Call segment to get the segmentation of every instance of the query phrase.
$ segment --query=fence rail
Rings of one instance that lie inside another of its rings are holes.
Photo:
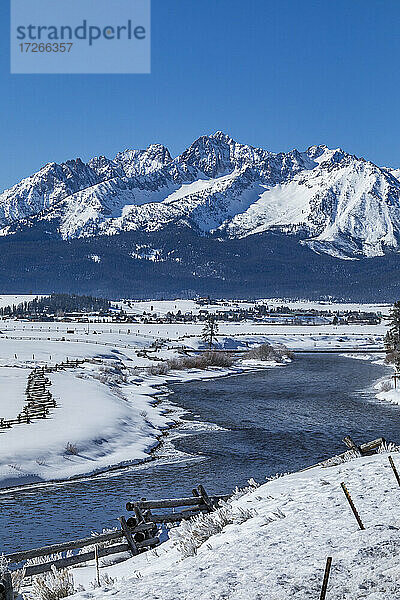
[[[229,497],[225,495],[213,496],[208,496],[203,486],[199,485],[193,492],[192,497],[148,501],[144,499],[134,502],[128,502],[126,506],[128,511],[132,511],[136,514],[126,520],[123,516],[119,518],[121,528],[116,530],[77,540],[68,541],[39,548],[7,554],[5,558],[10,564],[19,565],[25,561],[47,557],[48,560],[38,564],[29,564],[25,566],[25,578],[50,571],[53,567],[61,569],[84,563],[102,557],[125,552],[129,552],[134,556],[141,552],[157,546],[160,542],[158,535],[159,530],[158,525],[162,523],[180,521],[202,513],[212,511],[218,504],[220,500],[225,500]],[[173,512],[160,515],[151,513],[152,508],[159,509],[167,509],[183,508],[179,513]],[[58,556],[63,553],[68,553],[77,550],[81,552],[67,556]],[[88,551],[82,553],[82,550],[89,547]]]
[[[150,500],[142,499],[141,501],[129,502],[125,505],[127,510],[135,513],[135,517],[128,518],[128,523],[135,523],[139,524],[145,520],[160,523],[178,522],[182,520],[186,520],[205,512],[211,512],[218,505],[220,501],[225,501],[230,497],[227,495],[220,495],[208,496],[203,486],[199,485],[198,487],[192,490],[192,497],[187,497],[170,499]],[[180,507],[182,510],[178,512],[152,513],[152,509],[175,509]]]
[[[93,547],[98,546],[98,556],[102,557],[123,552],[133,551],[130,543],[118,543],[102,547],[102,543],[119,542],[127,537],[127,532],[122,529],[113,531],[82,539],[71,541],[30,550],[12,553],[4,557],[12,564],[17,564],[27,560],[43,557],[49,557],[49,561],[38,564],[29,565],[25,567],[25,577],[27,577],[47,572],[51,570],[53,566],[57,569],[65,568],[89,561],[95,559],[95,551],[92,549],[86,552],[64,557],[53,556],[62,553],[85,548],[89,546]],[[139,524],[133,528],[129,528],[130,537],[134,544],[136,555],[140,551],[157,546],[161,542],[156,535],[156,527],[154,522]]]
[[[8,561],[12,563],[16,563],[30,559],[41,557],[58,553],[82,548],[93,545],[122,539],[124,536],[123,530],[117,530],[82,539],[61,543],[55,544],[40,548],[12,553],[5,556]],[[134,533],[139,532],[144,532],[153,528],[154,528],[154,523],[143,523],[134,527]]]

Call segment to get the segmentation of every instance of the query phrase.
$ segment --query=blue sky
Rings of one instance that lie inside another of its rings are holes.
[[[275,151],[282,151],[322,143],[348,151],[381,164],[400,167],[400,76],[398,67],[400,60],[400,1],[385,0],[152,0],[152,75],[9,75],[9,19],[7,1],[1,3],[0,102],[1,135],[0,156],[0,190],[8,187],[52,160],[58,162],[79,156],[85,160],[100,154],[111,156],[128,147],[144,147],[153,142],[164,143],[175,156],[200,135],[222,130],[238,140]]]

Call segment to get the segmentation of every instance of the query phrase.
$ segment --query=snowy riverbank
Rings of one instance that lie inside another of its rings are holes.
[[[2,488],[89,475],[151,459],[151,450],[157,446],[168,428],[179,422],[179,409],[173,405],[165,391],[166,384],[235,374],[254,369],[276,367],[279,363],[242,360],[231,367],[206,369],[172,370],[160,377],[147,373],[147,367],[177,356],[177,350],[161,350],[149,359],[131,348],[122,348],[117,345],[111,349],[88,343],[53,341],[38,339],[34,341],[2,339],[0,343],[0,397],[1,415],[7,418],[14,418],[21,412],[26,401],[24,391],[30,369],[36,364],[41,364],[47,355],[53,362],[75,358],[86,358],[87,362],[75,368],[47,375],[52,383],[50,389],[58,407],[51,410],[49,418],[16,425],[10,429],[2,430],[0,452],[0,487]],[[14,351],[12,359],[8,349],[11,344]],[[143,338],[142,347],[150,342]]]
[[[377,391],[376,397],[380,400],[388,402],[395,404],[400,405],[400,381],[397,381],[397,385],[395,389],[394,384],[394,379],[390,376],[379,381],[375,386],[375,388]]]
[[[397,382],[396,389],[393,377],[394,376],[390,375],[382,378],[374,384],[374,388],[376,391],[375,396],[378,400],[398,405],[400,405],[400,381]],[[385,365],[385,358],[376,359],[376,355],[366,353],[364,354],[343,354],[342,356],[356,360],[372,361],[375,364]],[[393,364],[387,364],[388,369],[396,370]]]
[[[75,597],[80,599],[113,597],[117,600],[127,600],[133,597],[145,600],[195,600],[199,598],[237,600],[285,600],[292,597],[300,600],[319,597],[326,558],[331,555],[333,559],[328,596],[331,600],[348,599],[383,600],[400,597],[400,571],[398,556],[400,549],[399,522],[395,510],[398,500],[398,486],[385,453],[370,457],[358,458],[334,467],[319,467],[300,473],[291,474],[269,482],[232,502],[228,511],[233,522],[201,544],[195,555],[184,557],[179,550],[179,540],[186,540],[186,546],[190,545],[186,524],[172,531],[172,539],[158,548],[156,552],[149,552],[119,564],[101,568],[102,578],[107,572],[108,580],[101,589],[93,589],[90,583],[96,578],[94,564],[73,571],[76,586],[81,585],[86,589]],[[365,526],[365,531],[360,530],[340,486],[342,480],[346,483]],[[400,456],[392,450],[395,462],[400,468]]]
[[[26,425],[18,425],[0,434],[0,487],[81,476],[150,459],[152,449],[158,444],[164,433],[178,418],[175,408],[165,393],[167,383],[221,376],[253,369],[274,367],[278,364],[245,360],[232,367],[182,371],[172,370],[164,375],[149,375],[146,369],[178,356],[183,346],[195,349],[201,345],[202,324],[129,324],[29,323],[22,321],[5,321],[0,332],[0,417],[15,418],[22,409],[25,401],[23,391],[31,368],[77,358],[91,360],[80,367],[56,376],[51,374],[52,385],[51,390],[58,406],[51,414],[51,418]],[[316,327],[298,326],[275,326],[252,323],[221,323],[218,339],[219,348],[244,350],[264,343],[281,344],[296,349],[363,347],[380,346],[385,332],[384,326],[327,326]]]
[[[384,377],[375,383],[374,387],[376,391],[375,395],[378,400],[398,405],[400,405],[400,381],[398,380],[395,388],[394,376],[390,375]],[[362,354],[356,355],[348,354],[347,357],[358,360],[367,360],[377,364],[385,364],[384,358],[377,359],[373,354]],[[395,366],[391,364],[387,364],[387,367],[396,371]]]

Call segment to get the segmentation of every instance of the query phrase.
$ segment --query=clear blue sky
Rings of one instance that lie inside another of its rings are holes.
[[[10,186],[50,161],[58,162],[79,156],[85,160],[100,153],[110,156],[127,147],[144,147],[153,142],[165,143],[175,156],[200,135],[222,130],[240,141],[275,151],[284,151],[294,148],[303,149],[313,144],[324,143],[390,166],[400,166],[400,34],[400,1],[391,0],[152,0],[152,75],[9,75],[9,29],[8,0],[0,7],[0,107],[1,129],[0,160],[0,190]]]

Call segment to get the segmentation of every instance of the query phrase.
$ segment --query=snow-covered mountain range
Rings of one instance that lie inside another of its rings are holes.
[[[344,260],[380,256],[400,249],[400,171],[382,167],[338,149],[329,149],[324,145],[312,146],[303,152],[274,153],[238,143],[221,131],[209,136],[202,136],[178,157],[172,158],[166,147],[154,143],[145,150],[125,150],[111,159],[101,156],[84,163],[79,158],[61,164],[49,163],[39,171],[0,195],[0,235],[7,236],[39,225],[42,231],[50,230],[64,240],[119,234],[126,232],[155,232],[167,227],[184,226],[202,235],[210,234],[225,239],[243,238],[264,232],[275,231],[298,236],[299,242],[317,253],[325,253]]]

